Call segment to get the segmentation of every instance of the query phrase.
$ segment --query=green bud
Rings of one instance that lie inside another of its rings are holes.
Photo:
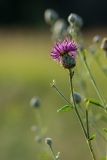
[[[82,99],[80,94],[76,92],[73,94],[74,99],[77,104],[81,103]],[[71,101],[74,101],[72,99],[72,95],[71,97]]]

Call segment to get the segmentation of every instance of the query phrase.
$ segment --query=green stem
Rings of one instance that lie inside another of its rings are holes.
[[[51,145],[50,144],[50,149],[52,153],[54,160],[56,160],[56,156]]]
[[[96,159],[93,149],[90,138],[90,133],[89,126],[89,122],[88,109],[86,107],[86,121],[87,135],[87,141],[90,151],[90,152],[92,156],[93,160],[97,160]]]
[[[80,115],[77,108],[75,100],[73,94],[73,87],[72,80],[74,72],[73,74],[72,70],[69,70],[70,78],[70,82],[71,92],[73,100],[73,104],[75,109],[75,112],[78,118],[80,123],[85,136],[86,138],[87,136],[87,134],[84,126]]]
[[[88,109],[86,109],[86,123],[87,133],[87,137],[89,140],[90,136],[89,130],[89,126],[88,113]]]
[[[105,105],[105,102],[101,93],[100,92],[99,88],[97,86],[96,81],[95,81],[90,69],[87,62],[85,54],[83,54],[83,57],[86,68],[90,77],[92,83],[94,87],[99,98],[102,104]]]
[[[71,104],[67,99],[61,92],[55,85],[51,86],[54,87],[58,93],[67,103],[71,105]]]
[[[96,160],[95,154],[94,153],[92,145],[90,140],[86,141],[88,142],[89,149],[92,156],[92,159],[95,160]]]
[[[87,124],[88,132],[86,132],[85,128],[80,115],[77,108],[75,100],[73,95],[74,95],[73,89],[73,85],[72,81],[74,73],[75,72],[71,72],[73,71],[69,69],[70,81],[71,92],[73,100],[73,104],[75,109],[75,112],[80,123],[80,125],[83,131],[85,138],[87,141],[89,147],[90,153],[91,151],[92,158],[93,160],[97,160],[96,159],[91,143],[91,141],[89,139],[89,127],[88,116],[87,119]]]

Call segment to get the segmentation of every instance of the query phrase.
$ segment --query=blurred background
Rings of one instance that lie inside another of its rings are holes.
[[[68,73],[58,65],[52,61],[49,55],[53,44],[49,28],[44,21],[44,11],[48,8],[52,8],[58,12],[61,17],[67,19],[68,15],[72,12],[79,14],[83,18],[84,22],[83,32],[89,42],[95,34],[101,34],[101,36],[106,36],[107,32],[107,0],[65,0],[67,1],[59,0],[50,1],[48,0],[22,0],[0,0],[0,160],[40,160],[49,159],[49,157],[44,154],[49,152],[48,147],[44,143],[38,144],[35,140],[35,134],[31,130],[32,125],[37,125],[37,116],[38,112],[30,106],[30,99],[34,96],[39,96],[41,100],[40,114],[42,118],[43,122],[47,129],[46,136],[54,138],[53,140],[55,151],[60,151],[62,159],[72,160],[73,159],[87,159],[91,160],[87,146],[83,137],[78,123],[75,117],[72,113],[67,113],[59,114],[55,111],[65,103],[55,92],[50,86],[51,81],[55,79],[59,87],[65,94],[65,95],[69,97]],[[91,96],[95,96],[93,88],[89,87],[92,92]],[[96,75],[101,76],[97,69],[96,70]],[[99,79],[99,85],[103,82]],[[106,82],[104,78],[103,84]],[[78,82],[77,84],[77,90],[78,88]]]
[[[1,0],[0,3],[0,24],[4,26],[35,26],[44,27],[44,21],[43,17],[44,11],[45,10],[48,8],[52,8],[56,10],[61,16],[62,17],[67,18],[68,15],[72,12],[79,14],[82,18],[83,17],[85,24],[85,26],[100,25],[105,25],[107,24],[107,20],[106,11],[107,1],[105,0],[87,0],[89,1],[83,0],[68,0],[64,1],[58,0],[51,1],[47,0],[26,0],[28,1],[22,0],[24,1],[18,0],[17,1],[11,0]]]

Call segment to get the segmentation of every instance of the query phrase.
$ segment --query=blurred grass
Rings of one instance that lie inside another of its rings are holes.
[[[0,31],[0,45],[1,43],[0,52],[0,160],[31,160],[35,159],[40,160],[44,159],[42,156],[42,151],[46,153],[48,149],[47,145],[45,150],[40,144],[36,144],[34,140],[34,135],[30,129],[32,125],[36,124],[36,111],[30,107],[29,102],[31,98],[35,95],[39,96],[42,100],[42,105],[41,112],[43,120],[47,127],[48,128],[47,135],[54,139],[54,146],[56,150],[61,151],[62,159],[68,159],[66,160],[77,159],[91,159],[91,157],[86,155],[89,153],[85,142],[83,136],[81,136],[81,130],[75,117],[72,113],[68,113],[60,114],[56,113],[57,108],[65,104],[65,103],[55,92],[50,86],[51,80],[56,79],[58,85],[64,92],[66,96],[69,96],[69,92],[68,77],[67,72],[54,62],[50,58],[49,54],[51,50],[52,43],[48,34],[43,32],[40,33],[38,32],[26,30],[18,30],[8,31]],[[97,66],[95,72],[96,76],[101,76]],[[79,80],[78,77],[75,81],[75,85],[77,89],[79,89],[78,84]],[[92,87],[89,86],[90,90],[92,94],[91,96],[95,96],[95,94]],[[104,76],[103,79],[103,84],[106,84],[106,80]],[[98,80],[99,86],[102,82],[101,79]],[[104,92],[102,93],[106,93],[106,87]],[[39,153],[41,153],[41,157],[40,157]]]

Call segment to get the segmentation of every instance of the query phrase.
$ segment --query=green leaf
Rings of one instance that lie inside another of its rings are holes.
[[[67,112],[72,110],[73,108],[73,106],[66,105],[62,107],[57,110],[57,112]]]
[[[101,104],[100,103],[90,99],[86,99],[85,102],[87,102],[91,104],[93,104],[100,107],[104,109],[105,107]]]
[[[107,132],[107,128],[103,128],[103,130],[106,134]]]
[[[96,138],[96,134],[93,134],[89,139],[89,141],[91,141],[95,139]]]

